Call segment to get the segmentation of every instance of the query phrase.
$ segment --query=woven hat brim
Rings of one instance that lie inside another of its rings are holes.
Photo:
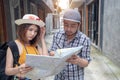
[[[43,27],[45,26],[45,23],[43,21],[39,20],[40,21],[35,20],[23,19],[19,19],[14,22],[18,25],[19,25],[27,23],[38,25],[38,26]]]

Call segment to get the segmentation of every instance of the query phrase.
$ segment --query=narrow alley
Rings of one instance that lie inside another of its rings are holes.
[[[55,32],[64,27],[69,27],[69,25],[72,29],[72,25],[74,26],[74,24],[66,24],[63,17],[64,17],[64,12],[68,9],[73,9],[79,12],[80,16],[80,18],[77,23],[79,22],[79,26],[77,26],[77,29],[82,32],[87,36],[90,38],[92,44],[91,49],[91,58],[92,60],[89,65],[85,69],[85,80],[120,80],[120,36],[119,38],[120,30],[120,0],[0,0],[0,45],[6,42],[17,39],[18,37],[19,36],[15,33],[18,31],[15,22],[18,19],[22,19],[23,15],[28,14],[32,14],[36,15],[41,19],[36,18],[37,22],[42,20],[45,24],[46,31],[46,35],[45,37],[48,49],[49,49],[52,43],[53,36]],[[54,74],[53,76],[47,77],[40,80],[54,80]],[[29,18],[33,19],[32,17]],[[74,15],[73,18],[75,17]]]

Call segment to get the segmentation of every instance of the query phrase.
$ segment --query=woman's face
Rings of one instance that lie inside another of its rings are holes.
[[[26,32],[26,39],[29,41],[34,39],[38,32],[38,27],[35,25],[30,25],[30,28],[29,26]]]

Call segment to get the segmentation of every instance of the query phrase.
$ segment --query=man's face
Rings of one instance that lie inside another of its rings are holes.
[[[79,23],[77,22],[66,20],[64,20],[64,30],[67,36],[74,36],[79,28]]]

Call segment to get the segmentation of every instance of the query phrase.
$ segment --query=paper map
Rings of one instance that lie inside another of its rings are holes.
[[[66,60],[74,54],[78,54],[80,51],[82,47],[82,46],[78,47],[68,48],[61,49],[57,49],[55,52],[55,56],[50,56],[36,55],[26,54],[26,64],[33,67],[34,68],[31,72],[27,73],[26,77],[27,76],[32,79],[34,79],[31,77],[34,77],[35,80],[35,78],[37,79],[50,76],[54,75],[58,73],[64,68],[67,63]]]

